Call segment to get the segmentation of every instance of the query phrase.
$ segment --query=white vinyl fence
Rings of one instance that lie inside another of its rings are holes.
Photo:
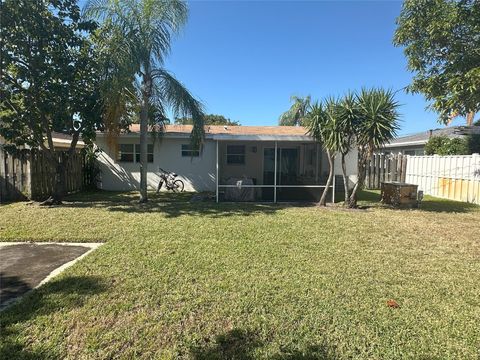
[[[446,156],[408,156],[405,181],[408,183],[417,184],[422,191],[426,194],[442,198],[480,204],[480,154],[474,154],[472,155]]]

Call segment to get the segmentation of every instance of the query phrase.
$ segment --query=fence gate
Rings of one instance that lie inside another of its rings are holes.
[[[388,181],[394,181],[405,182],[406,176],[407,161],[408,157],[406,155],[398,154],[374,154],[367,164],[365,186],[368,189],[380,189],[381,185],[381,182]]]

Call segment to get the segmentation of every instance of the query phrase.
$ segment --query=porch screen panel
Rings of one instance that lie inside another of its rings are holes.
[[[287,143],[283,143],[279,145],[277,157],[277,201],[318,201],[323,188],[319,186],[325,186],[328,169],[322,169],[322,165],[325,165],[321,148],[317,143],[297,143],[291,144]]]
[[[253,141],[227,141],[219,143],[219,201],[273,201],[274,162],[268,160],[268,155],[274,156],[274,151],[265,153],[265,148],[269,147],[268,143]],[[264,170],[265,156],[267,153],[267,161],[265,166],[273,168],[270,174],[266,174]],[[265,185],[270,185],[270,192],[271,196],[265,197],[264,192]]]
[[[290,141],[277,141],[277,147],[274,141],[226,141],[219,143],[219,201],[265,201],[318,201],[326,183],[328,172],[328,162],[319,144],[312,142]]]

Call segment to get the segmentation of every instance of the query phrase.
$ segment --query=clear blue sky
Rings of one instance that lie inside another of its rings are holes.
[[[392,39],[395,28],[395,20],[401,9],[401,1],[337,1],[333,2],[267,1],[250,2],[244,1],[189,1],[190,12],[188,24],[175,41],[166,65],[205,105],[208,113],[222,114],[245,125],[276,125],[280,114],[288,108],[290,95],[310,95],[315,99],[330,95],[340,95],[349,89],[358,89],[364,86],[381,86],[395,90],[405,87],[410,81],[412,75],[406,70],[406,60],[401,49],[392,46]],[[427,103],[421,95],[410,95],[400,90],[397,99],[401,103],[402,123],[401,135],[441,126],[435,113],[425,110]]]

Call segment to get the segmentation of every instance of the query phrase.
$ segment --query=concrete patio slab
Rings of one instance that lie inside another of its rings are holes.
[[[0,243],[0,310],[4,308],[8,305],[27,292],[41,285],[101,245],[101,243]]]

